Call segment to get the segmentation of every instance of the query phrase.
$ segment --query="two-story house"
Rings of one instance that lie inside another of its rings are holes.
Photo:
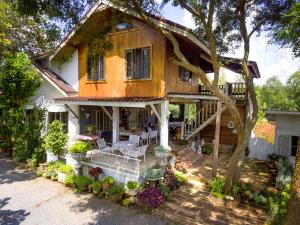
[[[159,132],[159,140],[161,145],[168,146],[169,131],[180,132],[181,139],[189,139],[198,135],[207,140],[212,140],[214,136],[214,125],[218,99],[200,85],[198,77],[191,72],[174,64],[170,60],[174,55],[171,43],[160,33],[149,26],[133,13],[126,12],[126,18],[113,26],[104,37],[112,47],[101,53],[92,48],[89,40],[97,31],[110,22],[113,15],[117,13],[125,13],[99,0],[87,13],[80,22],[66,37],[49,57],[43,57],[35,61],[34,65],[45,81],[34,100],[48,109],[47,119],[48,123],[55,119],[59,119],[66,124],[66,129],[71,139],[78,134],[86,134],[88,126],[93,125],[96,133],[115,142],[119,140],[120,136],[129,132],[134,128],[143,128],[150,122],[155,124]],[[214,72],[210,60],[210,51],[189,29],[173,22],[157,17],[153,17],[153,22],[172,32],[176,38],[183,53],[194,65],[198,65],[207,73]],[[235,145],[236,137],[234,126],[231,120],[229,112],[222,108],[221,135],[220,143]],[[234,96],[241,112],[245,112],[247,100],[245,87],[243,83],[228,83],[219,87],[228,94]],[[230,63],[226,64],[227,69],[237,72],[241,71],[241,61],[230,59]],[[260,78],[258,67],[255,62],[249,62],[249,68],[254,78]],[[179,115],[169,115],[169,104],[178,105]],[[187,115],[189,111],[187,105],[194,105],[194,114]]]

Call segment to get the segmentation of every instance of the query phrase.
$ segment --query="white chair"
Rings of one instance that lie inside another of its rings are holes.
[[[141,156],[144,156],[144,161],[146,164],[146,152],[148,145],[144,145],[142,146],[137,148],[133,150],[127,152],[127,156],[135,158],[137,158]]]
[[[150,131],[150,134],[149,135],[150,137],[149,140],[151,144],[151,140],[154,139],[155,139],[156,143],[158,143],[158,130],[154,130]]]
[[[148,145],[150,136],[149,133],[150,132],[142,132],[141,135],[142,146],[144,143],[145,140],[147,145]]]
[[[140,138],[140,136],[136,135],[130,135],[129,138],[129,143],[133,144],[135,146],[139,146]]]
[[[113,148],[106,143],[104,139],[105,138],[101,138],[101,139],[96,140],[96,142],[100,151],[108,152],[113,153]]]

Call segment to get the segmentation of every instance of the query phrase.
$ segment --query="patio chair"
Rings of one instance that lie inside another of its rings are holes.
[[[96,142],[99,149],[101,151],[113,153],[113,148],[107,144],[105,140],[103,139],[105,138],[100,138],[102,139],[97,139]]]
[[[130,143],[136,146],[139,146],[140,140],[140,136],[136,135],[130,135],[129,138],[129,143]]]
[[[146,142],[147,146],[148,145],[150,136],[150,132],[142,132],[141,134],[141,138],[142,146],[146,140]]]
[[[151,131],[149,136],[150,136],[149,141],[151,144],[151,140],[154,139],[155,139],[156,143],[158,143],[158,130],[153,130]]]
[[[143,156],[144,156],[144,161],[146,164],[146,152],[148,145],[144,145],[142,146],[127,152],[127,156],[131,157],[136,158]]]

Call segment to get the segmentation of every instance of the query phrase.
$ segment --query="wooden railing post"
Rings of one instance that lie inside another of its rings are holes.
[[[231,96],[232,94],[232,83],[226,83],[225,93],[227,96]]]

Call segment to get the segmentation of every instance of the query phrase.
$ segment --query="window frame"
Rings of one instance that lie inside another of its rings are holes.
[[[69,127],[68,122],[69,124],[69,111],[64,111],[66,112],[47,112],[47,124],[50,125],[53,121],[57,120],[64,124],[64,129],[66,133],[68,133]],[[54,120],[50,121],[50,114],[54,114]],[[65,122],[62,120],[66,119],[66,121]],[[48,126],[47,129],[48,131]],[[65,119],[64,117],[65,115]]]
[[[147,45],[147,46],[132,48],[125,49],[124,53],[125,65],[125,82],[136,81],[148,81],[152,79],[152,46]],[[134,55],[137,50],[141,50],[141,54],[142,58],[140,65],[142,66],[140,70],[142,74],[141,77],[142,78],[137,78],[134,73],[135,69],[135,57]],[[144,73],[145,70],[143,57],[144,55],[143,53],[144,49],[148,49],[148,68],[149,74],[147,78]],[[132,61],[131,65],[133,73],[129,78],[128,74],[128,68],[127,53],[131,53],[130,52],[132,53]]]
[[[290,141],[291,141],[290,144],[290,157],[296,157],[297,152],[297,144],[299,140],[299,137],[297,136],[292,135]],[[296,145],[293,145],[293,138],[297,139],[296,144]],[[295,148],[295,155],[293,155],[293,148]]]
[[[101,82],[106,81],[105,64],[105,56],[103,55],[98,54],[97,57],[102,58],[102,70],[101,70],[99,66],[100,64],[100,60],[96,61],[99,63],[97,63],[99,68],[98,69],[98,79],[96,79],[96,75],[95,70],[94,68],[94,75],[92,76],[90,76],[89,67],[90,69],[89,64],[90,54],[92,54],[90,51],[90,49],[88,49],[87,56],[87,74],[86,79],[87,77],[87,82]],[[93,54],[94,55],[93,60],[94,58],[94,63],[96,62],[95,58],[96,53]],[[99,75],[101,75],[101,71],[103,71],[102,73],[103,73],[102,77]],[[92,79],[90,78],[93,77]]]

